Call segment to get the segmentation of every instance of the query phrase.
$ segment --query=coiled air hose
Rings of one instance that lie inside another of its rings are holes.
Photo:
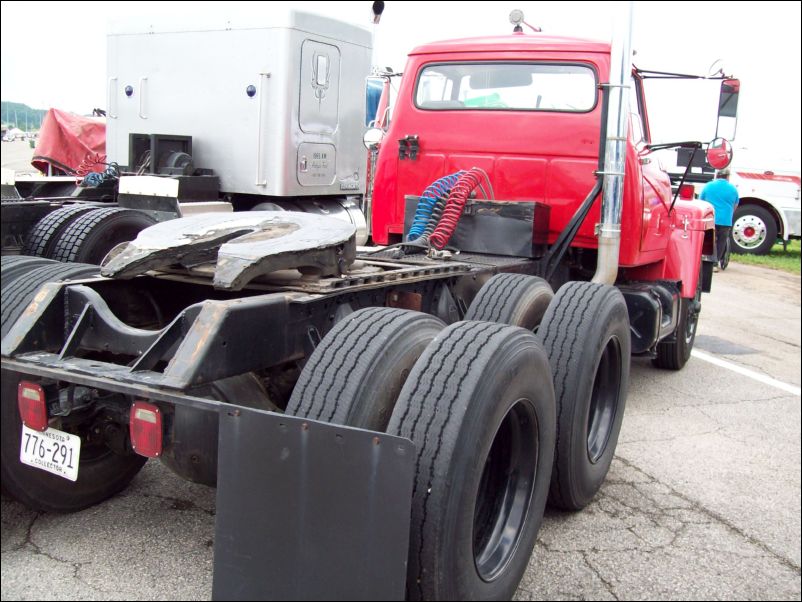
[[[431,184],[426,188],[419,199],[413,221],[407,236],[407,240],[411,242],[418,241],[424,234],[428,226],[431,222],[433,214],[438,204],[438,199],[446,197],[459,178],[465,172],[460,171],[443,177],[442,177]]]
[[[120,172],[117,162],[106,163],[106,155],[88,152],[80,164],[72,173],[76,178],[76,184],[83,187],[95,187],[99,186],[105,182],[119,178]],[[105,166],[102,172],[95,171],[98,166]]]
[[[469,195],[476,188],[481,186],[482,179],[487,177],[484,171],[475,167],[460,175],[450,192],[445,208],[434,231],[430,235],[429,240],[436,249],[441,250],[446,246],[456,229]]]
[[[103,172],[90,172],[85,175],[79,184],[80,186],[92,188],[97,187],[108,181],[118,179],[120,174],[118,163],[111,162]]]

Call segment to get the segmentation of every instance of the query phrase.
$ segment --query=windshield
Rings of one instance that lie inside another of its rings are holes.
[[[457,64],[451,63],[426,66],[419,75],[416,92],[416,106],[428,110],[461,110],[491,109],[584,112],[592,110],[596,102],[597,92],[595,72],[590,66],[575,64],[491,63]]]

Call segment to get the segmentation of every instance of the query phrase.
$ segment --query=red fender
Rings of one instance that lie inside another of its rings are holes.
[[[715,224],[713,207],[707,202],[698,200],[690,201],[677,200],[673,214],[672,232],[667,246],[662,278],[668,280],[678,280],[682,282],[681,297],[692,298],[695,294],[700,271],[700,266],[703,256],[715,256],[714,236]]]

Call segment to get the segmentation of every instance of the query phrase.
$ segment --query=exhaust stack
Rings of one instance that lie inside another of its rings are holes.
[[[631,43],[633,3],[628,1],[622,20],[618,21],[612,45],[610,74],[608,87],[609,101],[603,180],[603,194],[601,210],[601,222],[598,227],[598,253],[597,268],[592,281],[597,283],[614,284],[617,277],[620,245],[622,206],[629,110],[629,83],[631,71]]]

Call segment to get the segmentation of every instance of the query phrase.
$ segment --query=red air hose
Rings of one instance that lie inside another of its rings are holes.
[[[80,183],[86,175],[99,169],[102,173],[106,168],[106,155],[96,153],[88,152],[78,167],[73,171],[76,178],[76,183]]]
[[[434,247],[440,250],[444,248],[454,233],[469,195],[481,182],[484,177],[484,172],[477,168],[471,168],[459,177],[450,192],[445,208],[437,226],[431,235],[429,240]]]

